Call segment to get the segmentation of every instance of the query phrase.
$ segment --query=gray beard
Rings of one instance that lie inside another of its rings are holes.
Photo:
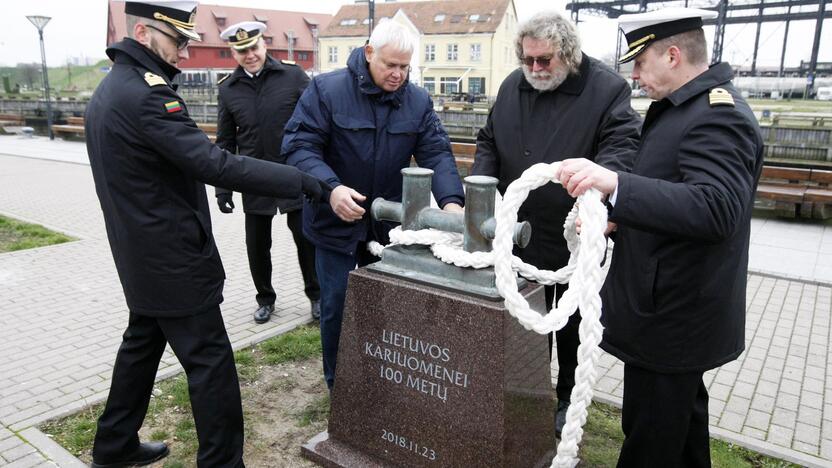
[[[525,78],[533,88],[539,91],[548,91],[556,89],[561,84],[564,82],[568,75],[567,70],[556,70],[551,73],[532,72],[530,68],[524,65],[522,67]]]

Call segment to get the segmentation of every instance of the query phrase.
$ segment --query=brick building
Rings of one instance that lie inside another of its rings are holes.
[[[181,79],[184,86],[211,86],[220,78],[231,71],[237,66],[226,43],[219,36],[220,32],[231,25],[243,21],[259,21],[265,23],[268,28],[264,34],[264,39],[270,55],[278,59],[288,59],[296,61],[304,70],[311,71],[318,69],[317,34],[328,26],[332,16],[327,14],[282,11],[213,5],[200,3],[196,17],[196,31],[202,38],[202,42],[192,42],[189,48],[189,59],[179,63],[178,67],[183,71]],[[107,45],[117,42],[126,36],[125,24],[124,1],[116,0],[109,0],[108,11]]]

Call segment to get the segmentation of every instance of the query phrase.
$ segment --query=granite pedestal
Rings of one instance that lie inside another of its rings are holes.
[[[550,378],[547,336],[524,330],[507,312],[502,304],[405,280],[362,269],[350,273],[328,431],[310,440],[302,449],[304,456],[326,467],[390,467],[394,466],[491,467],[547,467],[551,462],[555,445],[553,421],[554,397]],[[529,285],[522,292],[534,310],[544,311],[543,286]]]

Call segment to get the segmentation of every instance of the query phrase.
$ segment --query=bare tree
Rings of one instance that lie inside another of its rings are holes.
[[[41,66],[35,63],[19,63],[17,66],[20,71],[19,76],[23,83],[25,83],[28,89],[33,89],[40,88],[40,77],[39,77]]]

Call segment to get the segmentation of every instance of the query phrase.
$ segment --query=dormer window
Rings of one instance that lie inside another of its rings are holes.
[[[224,12],[212,10],[212,13],[215,19],[217,26],[224,27],[226,24],[226,15]]]
[[[444,21],[445,17],[446,17],[445,14],[436,14],[434,18],[434,22],[440,22]]]
[[[340,22],[340,26],[353,26],[357,24],[357,20],[355,19],[345,19]]]
[[[479,14],[473,14],[468,17],[470,22],[476,22],[479,20],[480,16]]]

